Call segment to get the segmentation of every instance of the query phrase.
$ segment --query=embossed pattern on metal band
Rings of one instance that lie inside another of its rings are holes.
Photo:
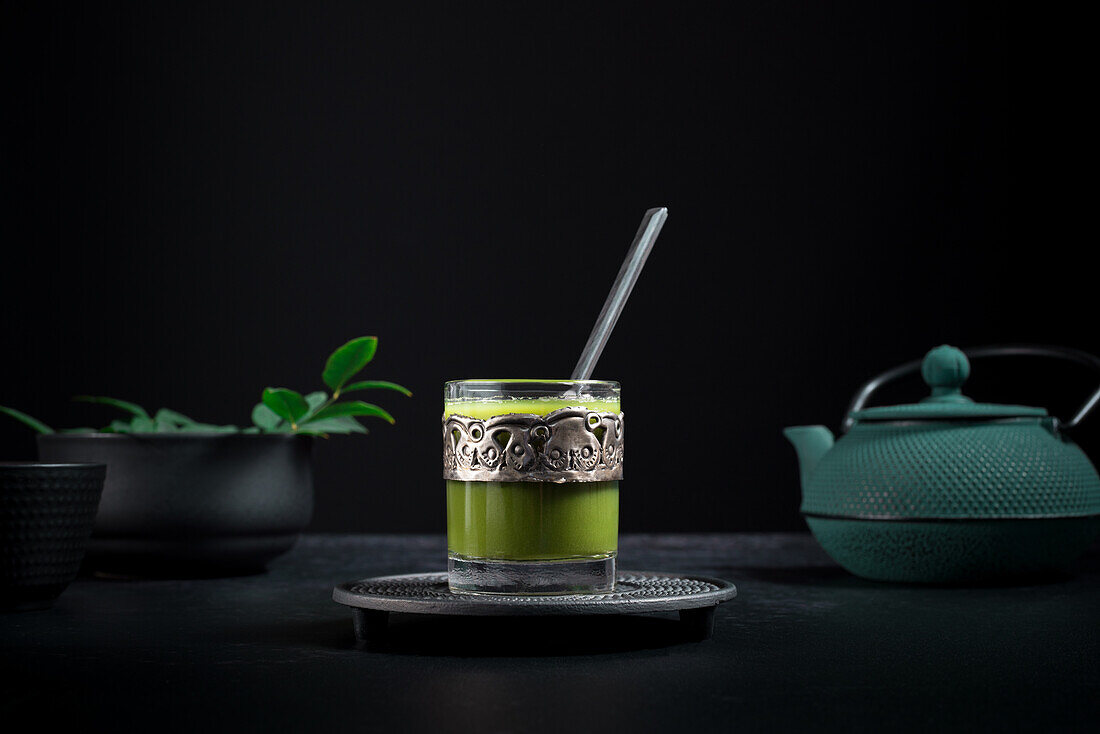
[[[586,482],[621,480],[623,471],[623,414],[568,407],[544,415],[512,414],[479,419],[455,414],[445,418],[443,426],[443,471],[445,479],[468,481]]]

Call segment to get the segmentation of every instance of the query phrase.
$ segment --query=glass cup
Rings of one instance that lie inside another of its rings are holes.
[[[498,594],[560,594],[609,592],[614,590],[618,524],[618,483],[622,476],[623,426],[618,383],[590,380],[463,380],[445,383],[443,429],[447,508],[449,585],[454,592]]]

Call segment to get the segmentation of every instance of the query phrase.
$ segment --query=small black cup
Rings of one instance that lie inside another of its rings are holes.
[[[79,571],[93,527],[106,475],[106,464],[13,463],[3,462],[0,466],[0,611],[45,609],[50,607]]]

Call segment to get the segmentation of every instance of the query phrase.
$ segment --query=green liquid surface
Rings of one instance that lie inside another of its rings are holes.
[[[509,399],[475,400],[449,402],[445,404],[444,418],[451,415],[461,415],[474,418],[485,419],[496,416],[514,413],[545,415],[556,410],[567,407],[579,407],[594,411],[619,413],[621,404],[616,400],[572,400],[541,398],[511,398]]]
[[[618,481],[569,483],[529,482],[481,482],[448,480],[447,484],[448,552],[466,557],[508,560],[544,560],[607,555],[616,551],[618,524]],[[482,419],[512,413],[546,414],[564,407],[582,407],[590,410],[619,412],[619,401],[571,401],[537,398],[454,402],[445,405],[445,416],[456,414]]]

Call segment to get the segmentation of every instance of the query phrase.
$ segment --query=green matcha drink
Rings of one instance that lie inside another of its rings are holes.
[[[447,481],[448,552],[471,558],[496,558],[514,560],[536,560],[593,557],[614,553],[617,547],[618,515],[618,481],[575,484],[508,482],[463,482]]]
[[[618,525],[618,488],[622,457],[622,421],[617,383],[524,380],[520,381],[463,381],[447,383],[443,416],[449,563],[452,589],[488,593],[561,593],[610,591],[613,587]]]

